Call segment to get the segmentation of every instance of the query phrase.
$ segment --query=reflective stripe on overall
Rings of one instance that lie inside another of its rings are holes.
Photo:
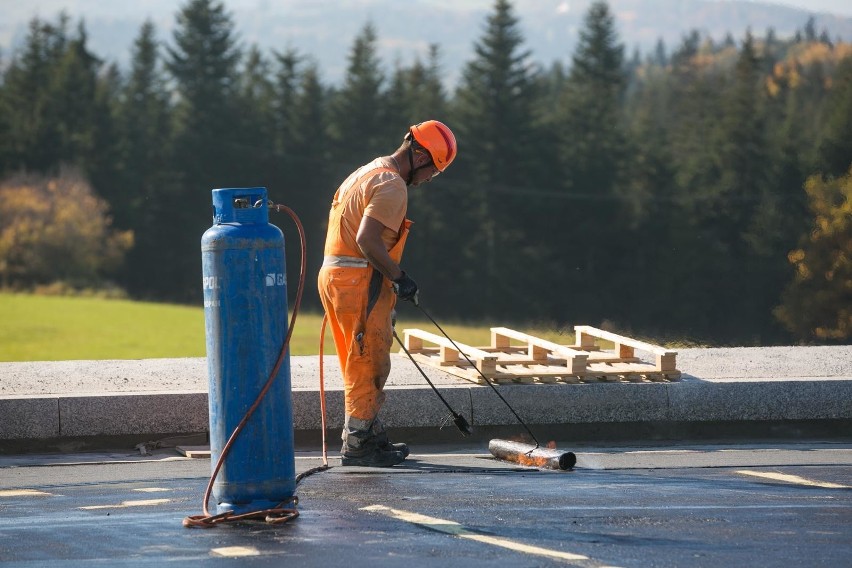
[[[332,332],[343,376],[346,414],[368,422],[375,418],[385,399],[383,389],[390,371],[390,350],[393,338],[391,316],[396,301],[391,282],[367,262],[363,267],[358,265],[363,256],[360,250],[353,250],[341,237],[341,218],[346,198],[358,198],[356,189],[369,176],[385,171],[394,172],[391,168],[377,168],[364,173],[348,187],[343,200],[339,201],[336,194],[329,216],[329,225],[325,248],[326,261],[319,272],[318,281],[319,292]],[[393,261],[400,264],[411,221],[406,218],[399,230],[398,242],[388,252]]]

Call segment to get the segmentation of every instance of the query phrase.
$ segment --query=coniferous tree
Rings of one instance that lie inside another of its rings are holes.
[[[630,245],[622,254],[620,274],[630,275],[629,285],[621,290],[617,306],[620,323],[642,322],[644,329],[661,337],[668,333],[677,333],[672,327],[678,324],[670,315],[661,319],[661,313],[666,313],[677,284],[677,278],[659,278],[654,275],[670,272],[676,264],[676,252],[671,243],[677,240],[681,221],[676,199],[675,171],[672,165],[672,149],[668,128],[670,86],[668,73],[656,64],[650,64],[641,70],[642,78],[626,109],[630,119],[630,132],[628,136],[628,153],[622,205],[625,209],[623,231],[627,234]]]
[[[392,151],[398,141],[398,132],[401,126],[388,124],[385,111],[386,99],[383,90],[385,79],[377,53],[377,37],[374,25],[368,22],[355,39],[349,55],[347,71],[341,88],[335,93],[331,102],[331,114],[330,133],[334,146],[334,162],[337,166],[337,176],[342,181],[353,169],[375,157]]]
[[[469,177],[478,183],[511,186],[524,185],[532,169],[530,150],[534,145],[535,133],[531,126],[533,112],[532,105],[535,98],[535,76],[531,68],[530,51],[522,48],[523,39],[519,20],[508,0],[496,0],[482,36],[474,45],[475,57],[464,68],[460,85],[456,93],[456,115],[459,121],[458,130],[466,142],[467,152],[458,157],[469,171]]]
[[[781,290],[784,270],[783,257],[787,245],[783,243],[784,215],[787,205],[777,186],[771,185],[773,156],[766,135],[766,116],[765,83],[761,78],[762,65],[755,48],[753,37],[748,31],[740,50],[730,94],[727,98],[726,115],[722,123],[722,177],[720,181],[721,215],[715,220],[722,242],[728,242],[733,281],[726,304],[731,313],[727,321],[739,326],[753,324],[758,333],[766,335],[772,332],[771,310]]]
[[[659,38],[655,46],[652,62],[656,65],[661,67],[665,67],[668,63],[668,56],[664,40],[661,38]]]
[[[174,80],[178,99],[175,115],[174,169],[178,174],[178,189],[171,197],[175,205],[163,221],[168,227],[168,236],[162,235],[163,240],[172,241],[162,260],[162,269],[172,281],[174,299],[191,300],[200,298],[197,264],[188,260],[197,258],[199,238],[210,224],[210,189],[220,187],[240,187],[248,184],[233,157],[241,152],[233,133],[238,130],[237,97],[236,88],[239,62],[241,55],[234,36],[234,24],[223,3],[212,0],[191,0],[178,12],[173,47],[167,47],[166,67]]]
[[[308,200],[312,208],[319,202],[324,206],[332,200],[333,190],[326,194],[317,192],[321,190],[327,190],[338,181],[331,172],[326,171],[325,165],[330,158],[330,150],[331,142],[328,135],[328,93],[320,80],[319,71],[315,63],[309,61],[299,74],[297,89],[295,93],[291,132],[293,160],[295,169],[293,180],[296,189],[302,188],[311,194]]]
[[[734,73],[734,79],[725,100],[725,114],[721,124],[720,136],[723,141],[721,152],[721,173],[715,210],[712,220],[728,250],[739,260],[745,257],[745,237],[761,201],[761,193],[766,191],[768,177],[766,169],[768,158],[766,151],[765,128],[761,96],[762,83],[758,74],[760,64],[756,53],[752,36],[749,31],[741,48]]]
[[[329,207],[336,187],[341,181],[328,166],[330,158],[332,144],[328,134],[328,92],[320,81],[319,70],[315,62],[307,60],[301,70],[295,100],[296,111],[293,116],[293,161],[295,169],[290,184],[285,187],[285,195],[301,194],[300,207],[297,212],[304,224],[308,243],[308,274],[317,274],[323,259],[323,245],[326,232]],[[318,294],[305,293],[306,302],[318,306]],[[316,279],[308,278],[307,288],[312,291]],[[296,254],[289,254],[288,259],[296,259]],[[297,242],[294,237],[288,237],[291,243]],[[295,268],[288,273],[296,274]]]
[[[210,186],[226,183],[232,166],[230,137],[236,120],[236,103],[237,68],[241,55],[234,36],[234,24],[223,3],[213,0],[191,0],[178,12],[173,47],[167,47],[168,57],[165,65],[173,78],[179,98],[176,110],[176,157],[189,181],[194,184]]]
[[[85,158],[85,164],[89,178],[100,195],[110,202],[114,222],[121,227],[127,227],[127,201],[114,196],[125,196],[125,188],[121,187],[119,180],[121,163],[121,157],[119,146],[116,142],[119,138],[118,112],[123,80],[117,64],[112,63],[96,79],[94,99],[92,105],[91,146]]]
[[[303,141],[301,134],[298,130],[297,117],[300,111],[298,101],[301,77],[299,71],[302,57],[293,49],[275,55],[276,70],[274,74],[272,111],[273,141],[276,157],[276,178],[287,187],[302,179],[304,174],[298,154],[300,145]]]
[[[48,96],[48,113],[57,120],[57,160],[61,162],[81,166],[88,172],[86,161],[93,152],[93,125],[95,118],[95,103],[98,71],[102,62],[90,52],[87,45],[87,33],[82,21],[78,24],[77,35],[69,40],[67,46],[52,72]]]
[[[627,83],[624,67],[624,47],[618,41],[614,18],[605,2],[594,2],[586,13],[561,106],[562,115],[556,126],[560,134],[560,169],[565,189],[574,200],[560,203],[564,207],[562,236],[564,256],[573,259],[564,276],[575,294],[565,297],[562,310],[586,321],[592,316],[588,311],[592,305],[609,305],[613,310],[617,295],[615,282],[606,277],[614,267],[611,262],[620,256],[615,249],[623,236],[619,237],[619,226],[624,224],[622,201],[626,187],[624,173],[627,157],[627,131],[622,109]]]
[[[280,155],[276,155],[276,128],[274,107],[276,96],[274,83],[269,62],[257,46],[252,46],[247,53],[240,73],[238,77],[235,98],[236,108],[240,109],[238,118],[234,116],[233,151],[231,158],[234,163],[234,170],[231,175],[243,185],[250,186],[263,186],[276,185],[281,182],[275,171]]]
[[[147,20],[141,27],[132,47],[130,71],[122,93],[118,113],[119,146],[121,169],[117,191],[112,198],[117,220],[123,226],[132,228],[136,237],[134,246],[129,253],[123,279],[125,287],[136,297],[149,298],[174,298],[170,281],[149,276],[160,271],[164,256],[170,257],[162,235],[174,235],[177,229],[168,224],[175,222],[174,199],[180,192],[171,160],[173,145],[172,116],[162,59],[153,22]],[[179,259],[168,259],[175,263]]]
[[[522,47],[523,38],[517,16],[508,0],[496,0],[481,38],[474,44],[475,58],[464,67],[461,82],[455,94],[453,126],[459,146],[459,155],[453,166],[452,179],[447,186],[453,197],[461,202],[466,213],[464,223],[477,227],[463,246],[459,273],[465,275],[466,285],[477,300],[470,303],[472,309],[497,309],[506,315],[535,309],[535,282],[527,280],[528,274],[517,270],[517,259],[529,255],[530,259],[541,257],[544,243],[529,224],[535,225],[534,213],[544,205],[538,194],[532,191],[537,164],[535,152],[537,138],[533,120],[537,81],[529,59],[530,52]],[[532,239],[525,239],[525,233],[529,233]]]
[[[409,191],[408,200],[408,217],[414,221],[413,232],[406,247],[405,256],[406,262],[416,276],[417,281],[428,293],[431,305],[444,305],[453,301],[451,297],[453,291],[442,285],[446,280],[448,252],[456,247],[457,237],[451,229],[452,224],[460,220],[459,214],[446,205],[453,199],[448,196],[452,190],[449,184],[456,174],[456,162],[450,168],[446,176],[436,178],[427,186]],[[456,128],[448,116],[446,91],[443,83],[439,47],[431,44],[425,61],[418,56],[410,67],[398,67],[392,79],[388,97],[396,117],[390,120],[399,126],[398,139],[399,143],[409,126],[431,119],[438,120]]]
[[[444,82],[440,48],[438,44],[431,44],[429,48],[426,61],[421,62],[419,57],[409,72],[409,81],[410,85],[408,95],[410,103],[407,105],[409,110],[408,121],[413,124],[426,119],[433,118],[440,120],[447,120],[448,106],[447,94]]]
[[[61,146],[59,142],[63,117],[53,114],[57,106],[51,101],[53,77],[60,61],[67,48],[67,34],[68,16],[63,12],[55,25],[36,19],[31,20],[22,52],[13,54],[10,65],[4,74],[2,103],[8,120],[8,131],[4,141],[6,156],[5,172],[21,169],[45,172],[57,165],[61,159]]]
[[[814,16],[809,16],[804,28],[804,37],[805,41],[810,42],[817,41],[816,25]]]

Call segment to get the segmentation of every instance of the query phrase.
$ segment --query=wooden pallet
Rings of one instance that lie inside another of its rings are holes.
[[[503,327],[491,328],[491,345],[487,347],[475,347],[456,342],[455,345],[446,338],[418,329],[404,329],[404,345],[416,360],[445,371],[460,378],[479,384],[485,384],[485,379],[494,383],[573,383],[606,381],[615,382],[648,382],[675,381],[681,377],[676,367],[676,352],[668,349],[588,326],[575,326],[576,344],[570,346],[557,344],[541,338]],[[636,357],[636,351],[646,352],[654,358],[653,364]],[[599,343],[605,340],[614,344],[613,349],[604,349]]]

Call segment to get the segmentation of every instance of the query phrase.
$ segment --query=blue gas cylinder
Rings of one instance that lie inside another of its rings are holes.
[[[283,231],[269,223],[267,193],[265,187],[213,189],[212,193],[214,225],[204,233],[201,241],[207,360],[208,364],[211,464],[215,466],[228,439],[261,391],[276,363],[287,332],[288,314]],[[273,385],[231,448],[213,486],[218,512],[233,511],[238,514],[273,507],[293,496],[295,491],[295,472],[289,352],[287,354]]]

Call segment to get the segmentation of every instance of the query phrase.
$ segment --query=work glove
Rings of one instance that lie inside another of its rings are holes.
[[[419,292],[416,282],[412,279],[403,271],[402,276],[392,282],[394,292],[400,300],[409,300],[413,302],[415,306],[419,306],[418,296]]]

